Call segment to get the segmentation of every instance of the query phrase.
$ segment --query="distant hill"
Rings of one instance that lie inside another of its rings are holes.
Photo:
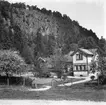
[[[47,10],[44,8],[40,9],[36,6],[32,6],[26,5],[23,3],[18,3],[10,4],[9,2],[5,1],[0,1],[0,49],[15,49],[19,50],[22,55],[26,59],[27,63],[32,63],[36,57],[39,51],[39,55],[42,56],[49,56],[53,54],[54,52],[55,47],[58,47],[62,49],[62,53],[66,54],[67,53],[72,49],[74,49],[78,47],[89,48],[98,48],[102,51],[101,52],[104,50],[101,46],[100,44],[100,40],[97,36],[92,30],[88,30],[85,28],[81,26],[80,26],[78,22],[74,20],[71,20],[70,17],[65,14],[62,16],[60,12],[56,11],[52,12],[51,10]]]

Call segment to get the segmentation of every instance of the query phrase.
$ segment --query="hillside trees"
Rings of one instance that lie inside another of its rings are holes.
[[[97,45],[94,39],[92,38],[94,37],[86,37],[88,38],[84,38],[78,41],[78,46],[81,47],[85,48],[86,49],[96,48],[97,46]]]
[[[43,43],[42,36],[42,31],[41,33],[42,29],[40,27],[37,32],[37,34],[36,38],[34,42],[36,46],[34,50],[35,62],[36,70],[39,74],[40,76],[42,73],[40,66],[40,63],[38,58],[41,57],[44,51]]]
[[[106,55],[106,39],[102,37],[101,38],[99,41],[99,45],[101,49],[102,47],[102,49],[105,53]]]
[[[78,45],[78,47],[89,48],[93,48],[98,47],[103,50],[104,50],[106,44],[104,45],[102,44],[102,40],[100,38],[100,42],[99,40],[95,33],[91,30],[89,30],[81,26],[80,25],[77,21],[73,20],[70,19],[70,17],[64,14],[62,17],[62,14],[60,12],[56,11],[52,12],[51,10],[46,10],[46,8],[39,9],[36,5],[34,6],[27,6],[23,3],[15,3],[11,4],[7,2],[3,1],[0,1],[0,49],[4,49],[15,48],[19,50],[22,56],[26,59],[27,63],[33,63],[34,59],[35,59],[34,56],[38,55],[42,56],[47,57],[54,54],[55,42],[56,44],[57,42],[60,48],[61,46],[62,52],[62,53],[66,54],[72,49]],[[39,27],[40,28],[43,27],[41,34],[39,32],[38,34]],[[56,36],[58,37],[58,41],[56,42],[55,37]],[[25,8],[28,7],[29,9]],[[45,35],[42,34],[44,33]],[[41,46],[39,47],[36,46]],[[39,51],[39,55],[38,53]]]

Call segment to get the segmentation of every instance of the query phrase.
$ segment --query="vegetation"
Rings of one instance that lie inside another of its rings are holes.
[[[39,71],[39,65],[37,60],[39,56],[46,57],[55,56],[54,51],[55,48],[56,50],[56,43],[58,46],[58,48],[61,48],[62,54],[67,54],[71,49],[75,50],[79,47],[88,48],[86,49],[93,48],[98,48],[99,52],[104,55],[105,53],[106,55],[106,40],[102,37],[100,40],[97,36],[92,30],[89,30],[81,26],[80,25],[77,21],[70,19],[70,17],[65,14],[63,16],[60,12],[56,11],[46,10],[46,8],[39,9],[36,5],[34,6],[25,5],[24,3],[15,3],[11,4],[7,1],[1,0],[0,3],[0,49],[14,49],[14,48],[19,51],[22,57],[24,57],[26,63],[29,64],[34,64],[37,71]]]
[[[98,78],[97,81],[98,79],[98,85],[102,84],[106,84],[106,58],[101,55],[100,54],[97,61],[92,61],[90,65],[91,71],[90,72],[94,73],[94,74],[98,72],[98,76],[97,74]],[[94,76],[92,76],[92,81],[94,78]]]
[[[5,74],[7,77],[7,83],[9,86],[9,77],[13,75],[14,74],[19,74],[23,72],[25,72],[26,69],[24,68],[27,66],[26,63],[25,63],[23,58],[19,56],[21,55],[18,54],[18,52],[9,50],[1,50],[0,53],[0,71],[1,73],[5,73]]]
[[[101,73],[101,74],[98,79],[99,84],[106,84],[106,58],[105,57],[101,57],[100,55],[98,65],[98,69]]]
[[[57,74],[59,78],[63,75],[63,71],[65,70],[65,63],[67,59],[62,55],[62,52],[60,48],[56,48],[54,52],[54,54],[51,58],[52,63],[53,67],[54,70],[52,71],[57,72]]]
[[[104,101],[105,103],[106,99],[106,86],[99,86],[91,84],[92,85],[77,84],[75,85],[74,85],[70,87],[55,87],[50,89],[46,91],[41,92],[39,91],[40,92],[32,91],[24,91],[27,89],[21,89],[22,87],[21,88],[20,86],[21,91],[18,90],[19,89],[19,86],[18,89],[17,88],[17,87],[13,87],[13,89],[8,89],[7,89],[3,87],[1,91],[0,89],[0,94],[3,94],[1,95],[0,95],[0,99],[33,99],[48,100],[59,100],[57,101],[64,100],[73,100],[77,101],[75,100],[84,101],[93,101],[97,102],[100,101],[98,102]],[[12,90],[15,89],[17,89],[17,90]]]

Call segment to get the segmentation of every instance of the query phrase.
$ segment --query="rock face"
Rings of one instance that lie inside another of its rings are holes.
[[[19,3],[11,4],[5,1],[0,1],[0,49],[18,49],[20,52],[25,58],[28,63],[32,63],[34,60],[36,56],[36,52],[38,55],[38,51],[41,56],[48,56],[52,55],[56,46],[60,47],[61,48],[63,53],[67,53],[73,45],[73,44],[77,44],[80,47],[85,47],[92,48],[96,46],[94,45],[98,45],[98,40],[99,40],[95,33],[90,30],[88,30],[79,25],[78,22],[74,21],[72,21],[67,15],[63,15],[62,17],[61,13],[57,12],[51,12],[50,10],[42,9],[41,10],[35,6],[26,6],[25,4],[21,3]],[[86,45],[85,43],[86,41]]]

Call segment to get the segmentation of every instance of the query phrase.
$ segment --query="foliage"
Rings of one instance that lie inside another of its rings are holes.
[[[97,66],[96,61],[92,61],[90,65],[90,69],[94,74],[97,69]]]
[[[65,64],[67,59],[62,55],[61,48],[56,48],[54,52],[54,54],[51,58],[52,64],[55,72],[58,72],[60,76],[62,75],[65,68]]]
[[[79,47],[83,47],[87,49],[89,49],[96,48],[97,44],[96,44],[94,39],[92,38],[94,37],[86,37],[88,38],[84,38],[78,41],[78,43]]]
[[[18,52],[17,51],[7,50],[1,50],[0,53],[0,72],[4,72],[7,76],[20,73],[23,72],[25,72],[25,67],[27,66],[26,63],[25,63],[23,58],[19,56]]]
[[[102,49],[105,53],[106,55],[106,38],[105,40],[102,36],[101,39],[99,41],[100,48],[102,48]]]
[[[81,26],[80,25],[77,21],[74,20],[72,21],[69,16],[65,15],[67,14],[62,15],[60,12],[56,11],[47,10],[46,8],[39,9],[36,5],[34,6],[25,5],[24,3],[16,3],[10,4],[9,2],[5,1],[0,1],[0,49],[8,49],[15,48],[20,51],[20,53],[25,59],[26,62],[30,64],[37,62],[36,58],[37,59],[40,56],[48,57],[54,54],[55,44],[58,43],[58,46],[61,47],[62,53],[63,54],[67,54],[71,49],[77,49],[77,47],[90,48],[94,48],[96,47],[104,51],[105,51],[106,43],[104,43],[103,39],[99,39],[96,35],[92,30],[89,30]],[[57,39],[55,39],[55,36],[57,36]]]
[[[23,3],[15,3],[11,5],[13,6],[12,7],[23,9],[27,8],[25,7],[27,6]]]
[[[100,55],[98,65],[99,67],[98,68],[101,72],[101,74],[106,76],[106,58],[101,56]]]

